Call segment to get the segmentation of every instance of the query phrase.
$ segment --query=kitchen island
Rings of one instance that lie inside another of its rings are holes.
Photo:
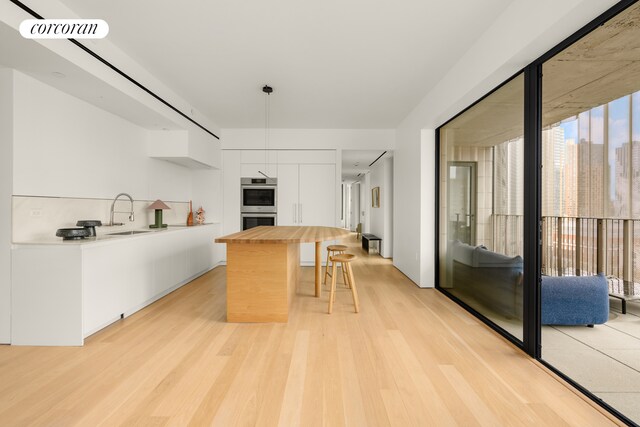
[[[296,292],[300,262],[300,243],[315,243],[315,297],[321,297],[321,271],[322,241],[344,238],[349,235],[349,231],[340,228],[313,226],[262,226],[218,238],[214,242],[227,244],[227,322],[288,322],[288,307]]]
[[[101,235],[89,239],[64,241],[59,238],[45,238],[33,241],[15,242],[12,246],[12,345],[82,346],[87,336],[122,318],[127,317],[215,267],[216,250],[212,241],[221,232],[219,223],[188,227],[178,227],[127,235]]]

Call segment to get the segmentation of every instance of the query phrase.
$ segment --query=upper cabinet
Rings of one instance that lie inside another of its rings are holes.
[[[149,157],[165,160],[193,169],[214,168],[219,170],[221,163],[221,157],[220,142],[199,129],[194,129],[185,130],[175,130],[147,131],[147,148]]]
[[[283,165],[314,164],[320,164],[335,165],[336,159],[335,150],[240,150],[240,165],[241,177],[252,178],[260,178],[264,177],[263,173],[269,177],[278,178]]]

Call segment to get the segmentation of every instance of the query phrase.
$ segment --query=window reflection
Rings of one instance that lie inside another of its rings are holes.
[[[524,170],[523,112],[524,78],[520,75],[440,129],[441,170],[440,203],[440,286],[517,338],[522,339],[523,208]]]

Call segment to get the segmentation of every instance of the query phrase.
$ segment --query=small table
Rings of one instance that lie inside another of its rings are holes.
[[[622,281],[615,278],[607,277],[610,291],[608,296],[621,300],[622,304],[622,314],[626,314],[627,309],[626,305],[627,301],[636,301],[640,300],[640,284],[627,281]]]
[[[214,242],[227,244],[227,322],[288,322],[288,306],[295,294],[298,278],[300,243],[315,243],[315,297],[321,297],[321,271],[322,241],[344,238],[349,235],[349,231],[340,228],[313,226],[260,226],[219,238]]]
[[[371,253],[370,250],[371,243],[375,242],[376,244],[377,253],[380,253],[380,244],[382,239],[372,234],[367,233],[363,233],[365,234],[362,234],[362,249],[366,251],[367,253]]]

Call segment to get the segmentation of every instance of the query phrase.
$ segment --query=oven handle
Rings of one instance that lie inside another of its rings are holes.
[[[262,189],[273,190],[277,190],[277,186],[271,185],[241,185],[241,188],[244,189]]]

